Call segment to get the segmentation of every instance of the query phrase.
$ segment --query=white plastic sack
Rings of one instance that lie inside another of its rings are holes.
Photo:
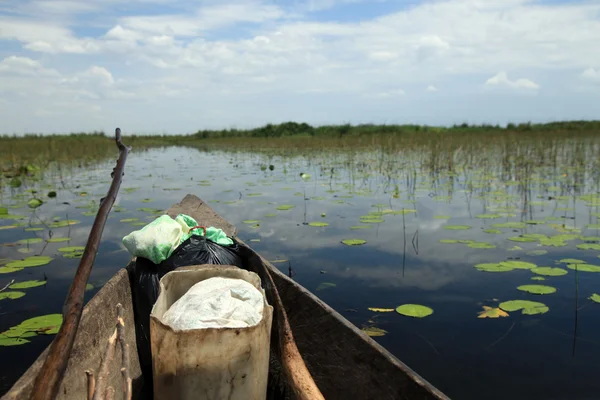
[[[176,330],[183,330],[213,328],[243,328],[257,325],[261,320],[263,316],[264,301],[262,293],[250,283],[241,279],[214,277],[199,282],[194,285],[165,312],[161,321]]]

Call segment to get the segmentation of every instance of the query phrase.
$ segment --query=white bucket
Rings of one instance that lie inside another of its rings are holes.
[[[212,265],[201,265],[179,269],[166,274],[160,281],[160,293],[150,315],[151,346],[153,363],[154,399],[218,399],[245,400],[266,398],[273,307],[268,304],[258,275],[234,266]],[[211,328],[180,330],[175,330],[163,322],[162,318],[166,311],[194,285],[199,282],[214,277],[241,279],[252,284],[262,294],[264,301],[263,317],[257,325],[240,328]]]

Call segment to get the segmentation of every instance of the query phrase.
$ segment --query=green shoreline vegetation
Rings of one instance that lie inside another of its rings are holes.
[[[123,128],[123,141],[137,151],[170,146],[187,146],[202,150],[252,151],[286,155],[297,154],[302,150],[321,151],[344,151],[361,148],[379,149],[388,152],[407,150],[427,150],[432,160],[440,158],[450,159],[452,154],[459,150],[467,152],[478,151],[499,145],[505,163],[524,157],[532,157],[531,151],[550,153],[545,155],[551,157],[560,151],[564,141],[572,139],[577,142],[571,151],[586,151],[585,147],[590,143],[596,141],[600,132],[600,121],[564,121],[566,122],[508,124],[504,127],[497,125],[473,125],[463,124],[446,127],[411,125],[377,125],[371,124],[314,126],[304,123],[289,122],[278,124],[270,124],[252,129],[201,130],[193,134],[171,135],[136,135]],[[84,167],[115,158],[116,150],[112,134],[94,133],[5,135],[0,136],[0,165],[3,178],[31,175],[40,169],[45,170],[52,166],[64,166]]]

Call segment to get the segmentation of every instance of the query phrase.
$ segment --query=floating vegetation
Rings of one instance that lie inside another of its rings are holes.
[[[480,214],[475,216],[477,217],[475,218],[484,219],[495,219],[500,218],[503,216],[499,214]]]
[[[502,232],[501,230],[497,229],[485,229],[484,232],[490,234],[501,234]]]
[[[311,222],[307,225],[311,226],[316,227],[325,227],[329,225],[327,222]]]
[[[423,318],[428,316],[433,313],[433,309],[429,307],[423,305],[415,304],[404,304],[397,307],[396,312],[402,315],[410,317],[419,318]]]
[[[373,227],[373,225],[355,225],[350,227],[351,230],[368,229],[372,229]]]
[[[532,251],[528,251],[526,254],[530,256],[537,256],[544,255],[548,253],[548,251],[544,250],[530,250]]]
[[[536,267],[537,265],[533,263],[521,261],[511,260],[507,261],[500,262],[500,265],[510,267],[514,269],[531,269]]]
[[[536,267],[531,269],[532,272],[539,275],[550,276],[560,276],[565,275],[569,272],[568,271],[564,269],[555,267]]]
[[[280,211],[284,211],[289,210],[295,208],[295,206],[293,205],[281,205],[275,208]]]
[[[506,272],[514,270],[514,267],[513,267],[509,265],[502,265],[499,263],[482,263],[474,266],[474,267],[480,271],[489,272]]]
[[[526,224],[522,222],[506,222],[502,223],[495,223],[491,225],[494,228],[499,228],[518,229],[522,229],[526,227]]]
[[[316,289],[316,291],[319,291],[324,290],[330,288],[332,288],[338,286],[334,283],[331,283],[325,282],[320,284],[319,284]]]
[[[2,291],[4,292],[0,292],[0,300],[8,299],[13,300],[18,299],[26,295],[26,293],[25,292],[15,291]]]
[[[383,336],[388,332],[380,328],[375,327],[371,326],[372,327],[368,327],[362,328],[362,331],[366,333],[367,335],[371,337],[376,337]]]
[[[549,311],[549,307],[542,303],[533,301],[523,300],[511,300],[500,303],[499,308],[505,311],[509,312],[513,312],[517,311],[522,310],[522,314],[530,315],[543,314]]]
[[[496,248],[496,246],[490,243],[484,242],[472,242],[467,245],[467,246],[471,248],[482,249],[491,249]]]
[[[44,240],[40,238],[27,238],[29,239],[24,239],[17,241],[17,243],[27,245],[35,244],[40,243]]]
[[[392,312],[396,309],[392,308],[368,308],[369,311],[383,313],[388,312]]]
[[[600,251],[600,243],[584,243],[576,245],[577,248],[583,250],[596,250]]]
[[[472,228],[471,226],[465,225],[447,225],[442,227],[445,229],[450,230],[467,230]]]
[[[495,308],[487,306],[483,306],[483,311],[478,312],[478,317],[476,318],[494,318],[505,317],[509,316],[509,314],[499,308]]]
[[[532,294],[543,295],[555,293],[558,290],[555,288],[550,286],[540,285],[522,285],[517,287],[518,290],[524,291]]]
[[[21,269],[31,267],[36,267],[46,265],[50,263],[54,259],[47,256],[32,256],[26,258],[22,260],[12,261],[6,264],[4,268],[14,268]]]
[[[593,301],[593,302],[600,303],[600,294],[597,294],[595,293],[593,294],[589,297],[587,298],[589,299]]]
[[[567,268],[578,271],[587,272],[596,272],[594,273],[600,272],[600,266],[593,265],[582,263],[584,264],[569,264],[568,263]]]
[[[46,285],[47,281],[37,280],[32,280],[28,281],[25,281],[12,284],[8,287],[11,289],[24,289],[42,286]]]
[[[45,335],[57,334],[62,322],[62,314],[51,314],[47,315],[36,317],[23,321],[18,325],[10,328],[6,331],[0,333],[0,346],[14,346],[29,343],[30,341],[24,338],[29,338],[44,334]]]
[[[365,241],[367,240],[359,239],[345,239],[340,242],[348,246],[355,246],[362,245],[368,242]]]

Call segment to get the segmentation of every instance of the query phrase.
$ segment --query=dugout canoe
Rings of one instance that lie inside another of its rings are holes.
[[[173,217],[181,213],[188,214],[206,226],[213,226],[223,229],[228,236],[234,236],[244,250],[243,254],[251,270],[264,266],[269,270],[286,310],[296,343],[312,377],[326,399],[408,399],[412,400],[447,399],[449,398],[341,315],[259,255],[236,236],[236,228],[216,213],[211,207],[196,196],[188,194],[181,202],[172,206],[166,213]],[[118,303],[123,304],[125,321],[130,321],[124,335],[130,348],[130,363],[128,367],[134,383],[134,392],[137,398],[148,398],[148,385],[144,385],[144,379],[137,354],[136,338],[133,321],[134,315],[130,277],[130,271],[135,262],[135,257],[126,267],[119,270],[96,294],[85,306],[68,364],[58,395],[60,399],[87,399],[87,383],[85,371],[89,369],[98,371],[107,341],[114,329]],[[36,377],[48,350],[47,348],[5,395],[1,399],[25,399],[29,397]],[[108,380],[113,387],[121,388],[120,357],[115,357]],[[270,374],[275,376],[279,373],[272,364]],[[122,393],[117,389],[115,399],[121,399]],[[288,390],[285,397],[293,398]]]

